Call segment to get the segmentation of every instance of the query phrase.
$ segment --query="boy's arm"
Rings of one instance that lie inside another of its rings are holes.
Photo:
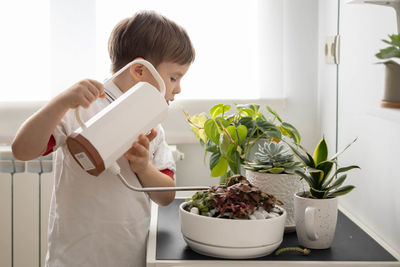
[[[147,168],[146,168],[140,173],[136,173],[143,187],[174,187],[175,183],[173,179],[169,176],[161,172],[150,163],[149,163]],[[166,206],[174,200],[175,196],[175,192],[171,191],[172,192],[148,192],[149,197],[156,203],[161,206]]]
[[[143,187],[171,187],[175,186],[174,180],[169,176],[161,172],[156,168],[149,161],[149,142],[154,139],[157,133],[153,128],[149,135],[140,135],[137,141],[134,142],[131,148],[123,155],[129,160],[130,166],[132,171],[136,173]],[[175,192],[152,192],[148,193],[149,197],[155,202],[160,205],[163,206],[167,205],[174,200],[175,196]]]
[[[70,108],[75,108],[79,106],[82,106],[86,108],[98,97],[104,97],[104,88],[102,84],[93,80],[86,79],[75,84],[57,96],[42,108],[26,120],[19,129],[12,143],[12,149],[14,156],[18,159],[26,161],[39,157],[45,152],[50,138],[54,130],[65,114]]]

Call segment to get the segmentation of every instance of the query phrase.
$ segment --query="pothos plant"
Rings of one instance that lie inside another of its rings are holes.
[[[232,113],[227,113],[231,110],[231,105],[219,104],[214,106],[210,109],[209,114],[203,113],[192,116],[185,112],[186,119],[200,144],[204,147],[206,154],[211,153],[209,160],[209,165],[212,177],[221,177],[220,183],[225,183],[225,179],[235,174],[240,174],[241,166],[246,159],[252,146],[261,138],[278,141],[285,137],[295,144],[299,144],[301,139],[300,134],[294,126],[287,122],[283,121],[277,113],[268,106],[266,107],[268,112],[269,117],[264,116],[260,111],[260,106],[255,104],[249,104],[235,105],[236,111]]]

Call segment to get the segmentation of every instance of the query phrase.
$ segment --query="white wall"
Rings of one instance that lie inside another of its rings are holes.
[[[285,119],[297,127],[302,135],[302,144],[307,148],[314,147],[321,135],[317,121],[317,96],[318,70],[317,66],[318,14],[318,2],[314,0],[291,1],[285,0],[282,6],[273,6],[282,12],[281,23],[282,31],[279,36],[272,36],[271,41],[278,41],[282,38],[282,50],[277,52],[282,58],[282,65],[278,64],[277,68],[283,68],[282,81],[274,83],[263,82],[264,85],[283,85],[284,99],[270,99],[258,100],[264,111],[267,104],[274,108]],[[177,164],[177,185],[191,185],[214,184],[218,182],[218,178],[209,178],[208,162],[203,164],[204,155],[199,144],[190,141],[191,134],[185,122],[184,117],[179,106],[183,106],[189,113],[194,114],[203,111],[207,112],[215,103],[229,103],[233,104],[233,100],[223,100],[219,101],[209,101],[197,102],[183,101],[173,104],[177,109],[173,110],[165,125],[166,133],[178,130],[184,133],[186,128],[186,133],[179,138],[186,144],[177,145],[179,149],[185,152],[185,159]],[[177,140],[171,137],[168,142],[175,144]],[[252,100],[241,100],[236,103],[248,103]],[[261,88],[261,95],[268,89]],[[278,60],[274,57],[270,60]]]
[[[400,110],[393,110],[383,109],[378,106],[382,97],[384,66],[375,64],[377,60],[374,56],[380,48],[386,47],[380,40],[397,31],[394,10],[385,7],[363,4],[350,4],[342,0],[340,4],[340,9],[341,61],[339,68],[339,95],[338,138],[339,148],[344,146],[357,136],[358,140],[340,159],[340,164],[346,166],[352,164],[358,164],[362,170],[354,170],[349,173],[347,183],[356,185],[356,189],[349,194],[340,198],[340,204],[384,240],[399,253],[400,249],[400,197],[399,193],[400,181],[397,167],[400,158],[398,152],[400,145],[398,134],[400,130]],[[324,96],[334,94],[332,85],[324,83],[335,75],[333,69],[322,62],[323,53],[319,53],[319,84],[321,124],[322,131],[326,131],[332,136],[332,125],[326,122],[334,118],[330,113],[336,98]],[[338,4],[322,0],[320,4],[320,24],[327,27],[320,27],[319,34],[319,41],[320,45],[324,35],[330,35],[333,28],[330,21],[335,18],[323,16],[327,10],[333,9]]]
[[[283,29],[283,83],[284,95],[286,99],[286,109],[283,115],[292,123],[296,126],[302,135],[302,144],[307,148],[313,147],[320,136],[320,131],[316,123],[317,105],[317,87],[318,79],[317,52],[318,48],[317,44],[318,36],[318,2],[314,0],[308,0],[296,1],[284,0]]]

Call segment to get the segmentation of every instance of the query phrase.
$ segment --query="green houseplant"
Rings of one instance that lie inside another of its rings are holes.
[[[331,198],[349,193],[349,192],[355,188],[351,185],[342,186],[342,185],[347,177],[344,173],[352,169],[359,168],[357,165],[353,165],[339,168],[335,171],[333,171],[337,165],[337,157],[350,147],[356,140],[356,139],[346,146],[344,149],[328,159],[328,147],[324,138],[322,138],[316,147],[312,155],[299,145],[300,150],[296,149],[293,145],[288,144],[294,153],[304,165],[303,169],[293,171],[298,175],[305,180],[309,187],[310,198],[322,199]],[[342,174],[338,178],[338,174]]]
[[[388,64],[388,63],[395,64],[399,64],[395,61],[390,59],[394,59],[399,58],[400,60],[400,34],[392,34],[394,35],[389,35],[389,40],[381,40],[385,43],[389,45],[388,47],[381,49],[380,50],[376,55],[377,59],[385,60],[381,63]]]
[[[305,247],[317,249],[325,249],[331,246],[335,233],[337,218],[337,197],[348,193],[354,189],[354,185],[348,185],[342,186],[347,176],[346,172],[352,169],[360,168],[356,165],[337,168],[337,157],[341,154],[354,143],[356,139],[339,152],[328,159],[328,145],[323,137],[316,147],[312,155],[299,145],[300,150],[289,144],[292,150],[304,165],[303,170],[295,170],[295,173],[305,180],[309,187],[309,191],[297,192],[294,197],[294,216],[297,236],[300,244]]]
[[[400,34],[389,35],[389,40],[381,40],[390,46],[380,50],[376,55],[377,58],[383,60],[382,62],[385,66],[385,83],[383,98],[381,105],[382,107],[395,108],[400,108],[400,66],[399,62],[400,56]]]
[[[236,111],[228,113],[231,109],[230,105],[219,104],[214,106],[210,109],[209,114],[203,113],[192,116],[185,112],[186,119],[196,137],[205,150],[205,154],[210,153],[209,165],[212,177],[221,177],[221,183],[224,183],[225,179],[235,174],[241,174],[241,166],[246,160],[250,150],[259,139],[280,140],[285,136],[295,144],[299,144],[300,140],[300,135],[296,128],[290,124],[282,120],[276,112],[267,106],[267,109],[269,117],[264,116],[260,111],[260,105],[252,104],[235,105]]]

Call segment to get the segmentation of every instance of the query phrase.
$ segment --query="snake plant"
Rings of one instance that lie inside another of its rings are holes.
[[[327,143],[323,137],[315,149],[312,156],[303,148],[299,144],[298,146],[299,150],[289,143],[288,145],[304,165],[303,169],[293,171],[308,183],[309,187],[310,197],[320,199],[331,198],[346,194],[353,190],[356,186],[350,185],[342,186],[347,176],[346,172],[352,169],[359,168],[357,165],[353,165],[345,167],[337,168],[337,157],[341,154],[357,140],[355,139],[342,150],[329,159],[328,158],[328,150]]]

